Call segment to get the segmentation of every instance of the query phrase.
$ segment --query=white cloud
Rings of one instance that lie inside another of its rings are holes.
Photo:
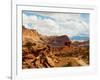
[[[48,36],[57,35],[64,35],[66,34],[71,37],[74,36],[76,36],[80,34],[87,34],[88,36],[89,32],[89,25],[84,21],[80,18],[80,14],[69,14],[71,13],[67,14],[59,13],[60,14],[56,13],[42,13],[40,11],[40,14],[42,14],[44,17],[45,15],[50,17],[54,19],[54,20],[47,18],[43,19],[39,19],[38,16],[32,15],[34,16],[28,16],[24,14],[23,15],[23,25],[28,28],[32,28],[35,29],[40,33],[44,35],[50,35]],[[27,24],[31,23],[31,27]]]

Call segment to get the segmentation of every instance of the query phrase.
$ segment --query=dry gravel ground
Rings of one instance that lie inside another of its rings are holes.
[[[59,63],[55,63],[56,68],[57,67],[62,67],[60,66],[65,67],[78,66],[85,66],[89,65],[85,63],[84,60],[74,57],[60,57],[59,59]]]

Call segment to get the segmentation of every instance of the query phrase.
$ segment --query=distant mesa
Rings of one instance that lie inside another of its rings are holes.
[[[71,41],[67,35],[61,35],[63,36],[58,36],[53,39],[51,43],[51,45],[56,47],[65,46],[70,46],[71,42]]]

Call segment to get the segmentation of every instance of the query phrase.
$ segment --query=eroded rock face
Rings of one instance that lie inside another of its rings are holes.
[[[41,42],[40,37],[42,35],[38,34],[39,33],[35,31],[37,30],[29,29],[28,29],[23,26],[22,29],[22,42],[24,46],[27,42],[29,42],[33,43],[38,41]]]
[[[60,36],[56,36],[52,37],[54,36],[50,37],[51,39],[52,40],[48,43],[50,44],[54,47],[61,47],[66,46],[70,46],[71,42],[71,41],[67,35],[64,35]]]
[[[78,48],[80,47],[76,46],[76,42],[75,44],[73,43],[72,45],[71,41],[67,35],[57,36],[44,36],[40,34],[35,30],[31,29],[28,29],[23,26],[22,29],[22,67],[23,69],[32,68],[42,68],[55,67],[59,66],[60,67],[64,65],[67,66],[65,65],[70,66],[68,65],[72,66],[87,65],[83,60],[80,60],[76,57],[83,57],[84,60],[84,57],[88,57],[88,49],[83,46],[80,46],[83,48]],[[84,45],[84,43],[80,44],[83,45]],[[84,51],[84,55],[83,53]],[[87,56],[84,56],[85,55]]]
[[[48,47],[47,49],[47,45],[46,48],[43,44],[42,46],[44,48],[33,47],[32,45],[32,47],[28,49],[28,52],[27,50],[25,51],[24,49],[23,54],[23,62],[26,63],[24,62],[28,63],[27,62],[29,63],[26,65],[31,65],[31,66],[34,65],[32,66],[37,68],[48,67],[54,67],[55,65],[55,60],[54,62],[55,56],[53,53],[50,53]],[[30,50],[31,48],[31,52]],[[25,54],[24,55],[24,53],[25,53]],[[30,67],[30,68],[31,68],[32,67]]]
[[[22,37],[23,41],[22,40],[23,44],[22,46],[23,61],[23,68],[32,68],[37,67],[35,68],[50,67],[54,67],[55,64],[54,63],[55,61],[53,59],[55,55],[52,53],[51,53],[50,49],[51,51],[51,47],[44,41],[42,40],[44,39],[39,38],[42,36],[35,31],[36,30],[27,29],[23,27],[23,39]]]

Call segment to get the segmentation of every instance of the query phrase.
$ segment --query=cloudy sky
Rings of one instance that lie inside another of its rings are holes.
[[[50,36],[57,35],[68,35],[71,39],[76,40],[84,40],[89,39],[89,14],[87,13],[64,13],[48,12],[41,12],[27,11],[23,11],[23,25],[27,28],[31,29],[35,29],[41,34]]]

